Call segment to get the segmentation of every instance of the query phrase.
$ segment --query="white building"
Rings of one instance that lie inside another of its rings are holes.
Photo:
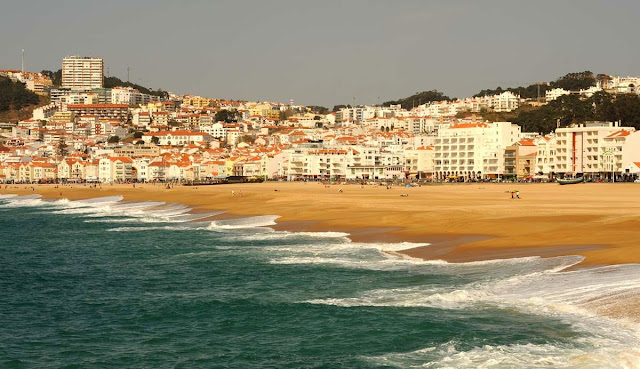
[[[588,177],[600,177],[612,168],[619,172],[622,166],[622,162],[621,145],[613,138],[626,136],[625,131],[630,132],[636,131],[631,127],[620,127],[618,122],[588,122],[556,129],[555,172],[563,175],[574,176],[582,174]]]
[[[621,163],[622,173],[625,175],[633,176],[637,178],[640,176],[640,130],[632,133],[626,137],[625,142],[622,148],[622,165]]]
[[[488,104],[491,109],[496,112],[509,112],[514,110],[518,108],[520,104],[520,96],[513,93],[509,91],[506,91],[498,95],[490,96],[484,98],[488,100]]]
[[[561,96],[570,94],[570,91],[562,89],[563,88],[557,88],[546,91],[545,96],[546,103],[555,100]]]
[[[159,145],[168,145],[181,146],[189,144],[202,142],[206,143],[210,142],[212,138],[209,134],[202,132],[184,131],[179,130],[175,131],[164,131],[144,134],[142,138],[145,143],[151,143],[153,137],[157,137],[159,141]]]
[[[103,88],[103,59],[99,58],[74,56],[68,56],[62,60],[62,87],[74,89],[82,89]]]
[[[435,143],[434,170],[437,177],[441,179],[454,178],[498,178],[504,174],[504,149],[520,139],[521,130],[518,125],[507,122],[485,123],[461,123],[439,130]]]
[[[555,135],[549,135],[533,140],[537,148],[536,160],[535,173],[549,176],[548,175],[555,172],[555,155],[556,139]]]

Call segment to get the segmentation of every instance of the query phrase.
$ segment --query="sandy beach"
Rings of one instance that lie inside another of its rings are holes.
[[[640,184],[584,184],[565,186],[554,184],[482,184],[430,185],[409,188],[395,187],[389,190],[382,186],[334,185],[327,187],[320,183],[303,183],[272,182],[266,183],[189,187],[180,185],[168,190],[161,185],[141,184],[135,185],[104,185],[100,188],[78,185],[54,187],[54,185],[3,185],[0,194],[39,194],[48,198],[79,199],[123,194],[125,200],[151,200],[182,203],[193,207],[195,211],[216,210],[228,211],[224,216],[257,215],[280,215],[276,229],[349,232],[354,241],[375,242],[415,242],[432,244],[403,251],[407,255],[428,259],[440,259],[452,262],[531,256],[581,255],[585,257],[583,265],[640,263],[640,254],[638,245],[640,221]],[[519,190],[521,199],[511,199],[510,190]]]

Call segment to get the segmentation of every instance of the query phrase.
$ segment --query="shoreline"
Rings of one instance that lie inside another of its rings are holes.
[[[379,186],[335,185],[327,187],[315,182],[269,182],[265,183],[214,186],[178,186],[167,190],[162,184],[106,185],[96,188],[78,184],[55,187],[55,185],[4,185],[0,193],[21,195],[38,194],[45,198],[78,200],[95,197],[121,195],[125,201],[159,201],[181,203],[192,208],[194,212],[223,211],[214,218],[219,219],[242,216],[279,215],[275,229],[290,231],[345,232],[353,242],[400,242],[427,243],[431,245],[403,250],[402,254],[427,260],[443,260],[449,262],[462,262],[534,256],[546,257],[577,255],[585,257],[580,266],[640,263],[637,242],[640,238],[635,231],[640,224],[640,199],[635,200],[626,193],[634,194],[640,186],[632,184],[586,184],[562,187],[551,184],[471,184],[388,189]],[[523,199],[511,200],[507,192],[513,188],[520,189]],[[573,205],[568,207],[548,201],[540,203],[540,198],[545,196]],[[584,203],[584,198],[599,193],[605,198],[591,200],[592,204]],[[608,200],[612,205],[628,199],[627,207],[604,206]],[[233,188],[236,196],[230,195]]]
[[[283,183],[268,183],[202,187],[178,187],[168,190],[161,185],[108,185],[98,189],[80,185],[69,185],[56,188],[52,185],[13,185],[0,189],[1,194],[40,195],[45,199],[61,199],[77,200],[110,196],[122,196],[124,201],[158,201],[184,204],[192,209],[188,213],[199,214],[219,212],[198,221],[211,221],[250,216],[272,215],[280,217],[269,227],[279,231],[300,232],[345,232],[353,242],[430,244],[389,252],[427,260],[441,260],[451,263],[458,263],[528,257],[545,258],[572,255],[584,256],[583,261],[564,270],[568,272],[578,269],[640,262],[640,253],[635,252],[639,247],[628,236],[635,233],[633,225],[640,225],[640,215],[607,213],[608,207],[595,207],[590,215],[576,207],[568,209],[573,213],[548,215],[545,207],[541,217],[533,206],[524,217],[519,210],[509,214],[513,219],[498,216],[495,209],[503,209],[504,201],[488,206],[484,195],[479,198],[464,197],[469,190],[484,193],[487,188],[491,189],[490,197],[502,195],[508,187],[504,185],[493,185],[477,189],[469,186],[437,187],[436,191],[429,187],[387,190],[383,188],[361,188],[355,185],[326,188],[319,184]],[[407,204],[399,194],[410,191],[410,200],[421,202],[424,196],[443,195],[442,199],[433,201],[435,209],[425,211],[448,215],[440,219],[455,223],[451,229],[440,226],[437,232],[414,220],[413,203]],[[612,301],[605,301],[603,306],[593,306],[592,310],[604,316],[640,323],[640,298],[637,293],[632,293]],[[483,235],[480,228],[490,221],[499,222],[505,229],[523,220],[528,218],[532,231],[547,229],[551,234],[563,236],[563,240],[556,243],[554,237],[542,238],[535,243],[527,242],[529,233],[517,233],[515,238],[500,232],[500,228],[487,228]],[[616,233],[603,232],[613,243],[599,243],[593,232],[578,233],[607,221],[610,227],[616,228]],[[632,212],[640,208],[640,199],[632,201],[632,207],[623,211]],[[530,194],[532,187],[519,186],[523,196]],[[366,198],[375,198],[379,203],[378,208],[370,206]],[[476,218],[479,225],[465,222],[470,214]],[[408,209],[393,207],[397,201],[403,201]],[[462,201],[451,201],[451,195],[458,197],[462,191]],[[586,188],[578,188],[577,199],[582,197]],[[324,212],[308,210],[323,205]],[[540,192],[553,191],[549,186],[544,186]],[[398,218],[404,219],[404,227],[397,224]],[[518,204],[518,200],[507,199],[507,203]],[[236,189],[236,196],[231,196],[231,189]],[[570,243],[571,235],[579,236]],[[629,190],[640,189],[632,184]],[[238,196],[241,189],[244,196]],[[619,192],[617,196],[627,195]]]

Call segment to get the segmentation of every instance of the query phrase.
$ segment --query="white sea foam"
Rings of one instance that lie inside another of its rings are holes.
[[[133,232],[148,231],[158,230],[181,231],[191,231],[199,229],[203,229],[203,228],[184,226],[186,225],[174,226],[167,225],[165,226],[144,226],[138,227],[134,226],[128,227],[119,227],[115,228],[107,229],[107,231],[114,232]]]
[[[235,235],[232,237],[225,238],[224,240],[242,241],[250,241],[277,240],[299,238],[303,239],[308,238],[333,239],[342,238],[348,240],[349,233],[337,232],[296,232],[278,231],[274,231],[267,234],[261,233],[262,234],[239,235]]]
[[[543,345],[525,345],[485,346],[466,351],[459,351],[453,346],[427,348],[410,353],[388,354],[374,359],[380,364],[402,367],[456,368],[465,367],[493,368],[510,367],[627,368],[640,368],[640,331],[637,324],[626,320],[616,320],[598,315],[593,307],[598,306],[600,301],[612,301],[621,296],[638,295],[640,291],[640,264],[562,271],[580,261],[581,257],[568,256],[555,258],[531,258],[458,264],[436,264],[424,263],[421,268],[438,268],[437,275],[444,268],[463,272],[467,269],[485,269],[486,274],[477,274],[478,280],[463,285],[437,286],[416,286],[365,291],[351,297],[310,299],[305,303],[325,304],[343,307],[369,306],[418,307],[464,310],[491,309],[517,310],[530,314],[549,316],[570,323],[573,331],[580,332],[586,337],[565,346]],[[310,258],[309,262],[318,262],[317,258]],[[503,273],[494,271],[507,268]],[[349,267],[363,267],[356,264]]]
[[[633,346],[637,342],[637,338],[614,334],[605,336],[593,336],[584,338],[577,344],[521,344],[492,346],[486,345],[474,348],[466,351],[460,350],[455,342],[450,342],[434,347],[430,347],[406,353],[394,353],[363,359],[378,365],[407,368],[563,368],[588,369],[623,368],[640,368],[640,350]]]
[[[46,206],[47,202],[43,201],[40,195],[36,194],[32,194],[33,195],[11,196],[11,195],[1,199],[4,201],[0,205],[1,208],[31,207]]]
[[[270,215],[263,216],[258,216],[246,217],[223,220],[213,221],[207,228],[214,231],[218,230],[241,229],[248,228],[265,227],[276,224],[275,221],[280,216]]]
[[[580,261],[581,257],[561,257],[546,259],[525,258],[525,262],[534,266],[523,265],[519,274],[511,275],[487,274],[486,278],[461,286],[452,286],[426,290],[420,286],[401,289],[376,290],[363,292],[358,296],[345,298],[315,299],[307,302],[318,304],[323,303],[342,306],[418,306],[451,309],[462,309],[485,306],[507,308],[516,308],[530,312],[551,314],[564,313],[581,313],[584,305],[595,300],[619,294],[627,294],[633,291],[640,291],[640,265],[629,265],[563,272],[560,271]],[[466,267],[475,267],[478,263],[448,264],[449,267],[460,270]],[[423,267],[428,268],[430,263],[426,262]]]

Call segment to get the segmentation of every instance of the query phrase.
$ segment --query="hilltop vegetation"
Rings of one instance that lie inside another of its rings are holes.
[[[103,82],[104,88],[123,87],[130,87],[135,89],[142,93],[150,95],[162,97],[167,98],[169,93],[161,89],[155,90],[131,82],[123,81],[116,77],[104,77]],[[54,72],[49,70],[44,70],[40,73],[50,77],[54,86],[61,86],[62,82],[62,70],[60,69]]]
[[[167,98],[169,93],[161,89],[155,90],[134,83],[123,81],[116,77],[104,77],[104,88],[123,87],[130,87],[135,89],[142,93],[150,95],[162,97]]]
[[[13,122],[30,118],[32,114],[33,109],[39,106],[47,103],[47,99],[40,96],[26,89],[23,83],[11,81],[8,77],[0,77],[0,122]]]
[[[604,74],[597,77],[590,71],[583,71],[585,72],[569,73],[551,82],[542,82],[539,84],[532,84],[526,87],[505,88],[499,87],[492,89],[485,89],[474,95],[476,97],[486,96],[499,94],[508,91],[518,94],[523,98],[528,99],[533,99],[538,97],[538,89],[540,93],[540,97],[544,97],[546,91],[557,88],[561,88],[567,90],[574,91],[588,88],[596,85],[597,78],[605,78]]]
[[[519,108],[509,113],[497,113],[483,110],[478,114],[488,121],[509,121],[520,125],[523,131],[546,133],[552,132],[558,125],[562,127],[575,123],[592,120],[607,121],[619,121],[626,126],[630,126],[640,129],[640,96],[633,94],[610,94],[603,91],[595,93],[592,97],[582,99],[575,94],[561,96],[555,100],[538,107],[528,104],[524,104]],[[544,94],[547,90],[558,88],[573,91],[584,89],[595,86],[597,81],[609,78],[603,74],[595,75],[590,71],[574,73],[569,73],[549,83],[540,84],[540,96],[544,98]],[[384,107],[393,104],[400,104],[406,109],[431,101],[449,101],[453,99],[435,90],[418,93],[403,99],[385,102]],[[486,89],[479,92],[476,97],[498,94],[508,90],[518,94],[523,98],[534,99],[538,97],[538,83],[526,87]],[[469,112],[460,112],[457,117],[463,117],[470,114]]]
[[[593,120],[604,121],[621,121],[622,125],[634,127],[640,130],[640,96],[633,94],[611,94],[601,91],[586,99],[582,100],[576,95],[565,95],[538,108],[531,109],[521,108],[513,112],[515,116],[510,121],[520,125],[524,131],[547,133],[553,131],[558,124],[562,127],[575,123]]]
[[[40,100],[38,95],[26,89],[24,84],[19,82],[14,82],[6,77],[0,77],[0,112],[11,110],[20,110],[25,106],[38,104]]]
[[[418,106],[429,102],[440,101],[448,101],[455,100],[451,98],[436,90],[426,91],[418,92],[408,97],[401,99],[390,101],[384,102],[382,106],[398,105],[398,104],[402,106],[402,108],[409,110],[416,106]]]

